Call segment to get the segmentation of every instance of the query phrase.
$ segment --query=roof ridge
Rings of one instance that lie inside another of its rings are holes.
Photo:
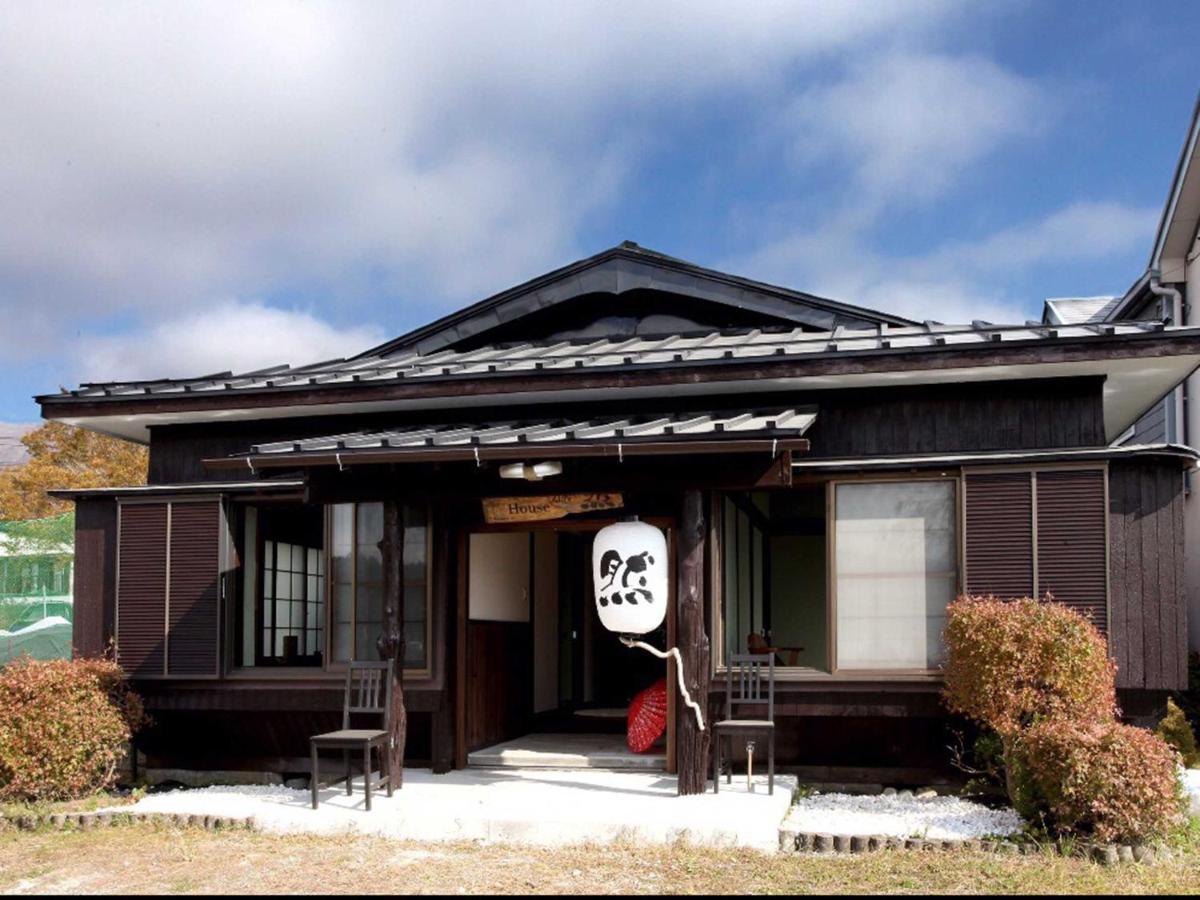
[[[478,301],[375,346],[352,358],[356,359],[409,348],[446,331],[505,302],[534,292],[573,275],[577,275],[617,257],[654,261],[666,267],[687,272],[696,277],[724,283],[736,287],[758,291],[788,303],[811,306],[835,316],[839,314],[861,318],[872,318],[897,324],[916,324],[913,320],[879,310],[728,272],[724,272],[644,247],[631,240],[626,241],[561,266],[485,297]],[[453,343],[470,338],[472,333],[461,335]]]

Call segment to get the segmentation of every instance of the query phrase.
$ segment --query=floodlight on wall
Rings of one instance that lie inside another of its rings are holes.
[[[547,461],[533,464],[523,463],[506,464],[500,467],[500,477],[510,479],[523,479],[529,481],[539,481],[546,477],[562,474],[562,462],[554,461]]]
[[[592,568],[597,612],[603,626],[616,634],[626,647],[643,649],[661,659],[675,658],[679,690],[687,706],[693,710],[700,730],[705,730],[702,709],[691,697],[685,685],[683,661],[678,647],[663,651],[635,638],[649,633],[660,627],[665,619],[669,594],[667,541],[663,532],[650,524],[632,520],[613,524],[600,529],[594,538]]]

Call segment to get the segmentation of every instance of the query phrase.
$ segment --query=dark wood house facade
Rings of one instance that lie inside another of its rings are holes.
[[[667,531],[677,596],[656,643],[683,647],[687,680],[717,710],[726,656],[764,646],[777,655],[781,761],[818,780],[927,780],[944,756],[946,720],[938,696],[945,604],[959,593],[1050,596],[1089,615],[1109,637],[1126,711],[1147,716],[1185,679],[1183,473],[1196,455],[1182,446],[1109,443],[1200,364],[1200,330],[1145,322],[1074,326],[921,323],[700,268],[627,243],[509,290],[352,359],[195,379],[89,385],[39,398],[45,416],[149,443],[148,486],[77,492],[76,652],[95,655],[114,642],[156,722],[139,744],[152,765],[305,772],[306,739],[337,719],[345,662],[376,657],[385,602],[397,603],[404,628],[409,760],[442,771],[466,765],[473,750],[533,730],[551,731],[587,707],[619,707],[662,672],[660,662],[636,658],[593,621],[588,570],[591,535],[604,524],[633,514]],[[695,767],[698,740],[688,717],[671,715],[666,766]],[[566,498],[577,505],[555,519],[540,510]],[[386,559],[399,560],[396,577],[384,577]],[[399,525],[384,529],[387,503]]]

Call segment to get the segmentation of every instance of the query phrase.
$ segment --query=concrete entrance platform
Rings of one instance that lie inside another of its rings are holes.
[[[748,793],[744,777],[714,793],[678,798],[676,778],[657,773],[542,769],[463,770],[437,776],[426,770],[405,769],[404,786],[391,797],[374,796],[372,812],[365,811],[360,779],[356,781],[353,796],[347,797],[341,784],[320,790],[320,809],[311,809],[309,791],[262,785],[224,786],[151,794],[122,809],[176,814],[253,817],[258,828],[271,833],[367,833],[415,841],[473,840],[542,846],[619,841],[664,844],[682,842],[705,846],[745,846],[773,853],[778,847],[780,825],[789,807],[796,780],[789,776],[777,776],[774,795],[768,796],[765,779],[757,780],[755,793]]]
[[[592,768],[649,771],[661,771],[665,769],[665,753],[653,750],[640,754],[629,751],[623,734],[540,734],[534,733],[478,750],[468,754],[468,764],[473,767],[492,768],[554,768],[559,769]]]

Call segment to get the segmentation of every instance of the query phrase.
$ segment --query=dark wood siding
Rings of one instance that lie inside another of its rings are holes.
[[[752,401],[757,408],[816,406],[819,419],[810,433],[813,457],[1103,446],[1105,442],[1102,403],[1102,379],[1089,377],[967,384],[950,383],[874,390],[778,391],[757,393]],[[201,461],[244,452],[254,443],[342,433],[364,428],[451,421],[478,421],[482,411],[422,410],[370,415],[349,415],[152,427],[148,480],[152,485],[229,479],[229,472],[205,469]],[[669,391],[658,398],[588,403],[587,415],[609,412],[628,414],[661,411],[667,396],[671,410],[710,410],[733,402],[709,397],[670,396]],[[535,406],[512,405],[495,414],[504,419],[580,416],[579,404],[558,403]]]
[[[1118,666],[1117,687],[1158,690],[1179,689],[1186,687],[1187,625],[1183,573],[1184,550],[1183,477],[1177,465],[1146,463],[1112,463],[1109,478],[1110,579],[1112,649]]]
[[[1037,559],[1037,588],[1039,595],[1051,595],[1055,600],[1076,610],[1087,617],[1100,629],[1107,630],[1107,590],[1105,500],[1105,472],[1101,469],[1051,470],[1038,472],[1036,477]]]
[[[1100,379],[1077,378],[1026,382],[1006,382],[1000,385],[944,385],[863,392],[839,392],[819,401],[819,417],[810,434],[813,457],[830,457],[1101,446],[1105,443]]]
[[[105,653],[114,634],[115,618],[115,570],[117,535],[117,504],[111,499],[78,500],[75,511],[75,539],[73,609],[73,652],[76,657],[92,657]]]
[[[132,677],[162,676],[164,670],[166,623],[166,595],[168,503],[126,504],[120,507],[117,597],[117,636],[118,660]]]
[[[181,502],[172,504],[170,526],[170,553],[168,675],[216,675],[218,671],[218,616],[221,513],[219,502]]]
[[[1020,597],[1033,596],[1033,527],[1032,476],[1030,472],[968,474],[964,479],[965,503],[965,572],[967,593],[975,596]]]

